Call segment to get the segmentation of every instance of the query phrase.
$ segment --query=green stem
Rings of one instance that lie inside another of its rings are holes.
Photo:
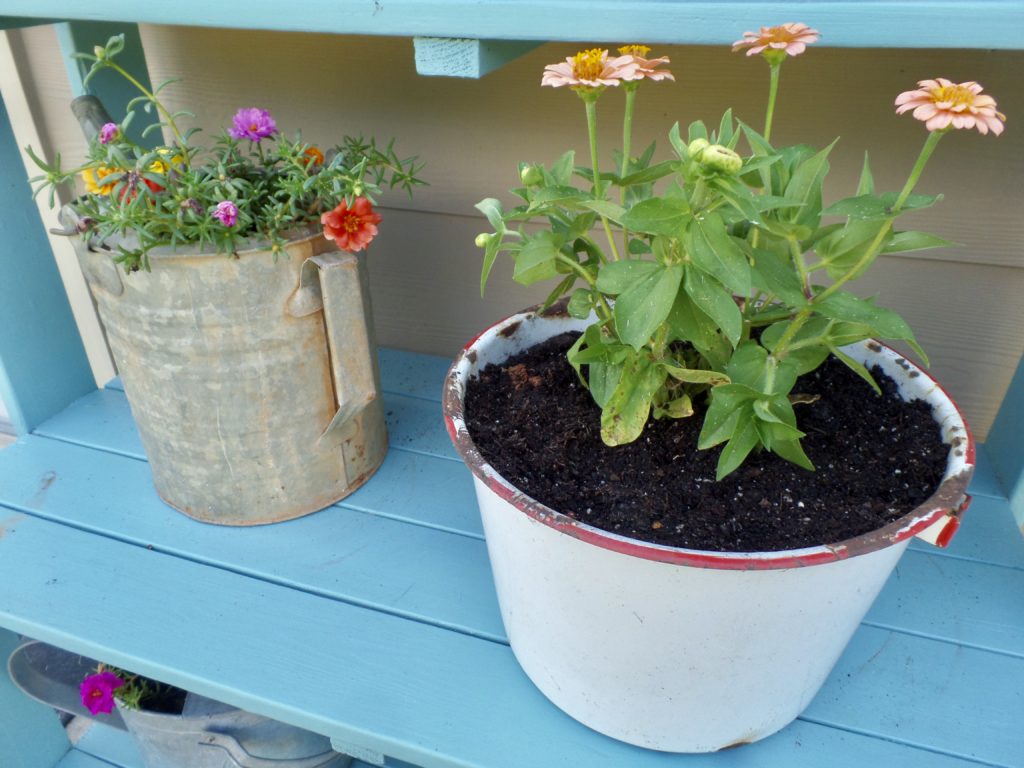
[[[584,100],[586,111],[593,177],[593,194],[596,201],[603,198],[598,160],[596,101],[599,94],[595,92],[588,92],[580,91],[581,98]],[[607,218],[601,214],[601,219],[614,261],[618,261],[620,257]]]
[[[765,125],[763,135],[766,142],[770,141],[771,131],[779,81],[779,77],[781,66],[781,62],[770,62],[770,83],[768,101],[766,110]]]
[[[182,149],[183,163],[188,168],[190,163],[188,153],[188,146],[176,123],[171,115],[155,95],[125,69],[113,61],[108,61],[108,65],[120,74],[142,93],[157,109],[164,117],[175,138],[177,144]]]
[[[620,177],[624,178],[628,175],[630,166],[632,127],[636,94],[638,87],[638,82],[628,82],[623,84],[625,91],[625,103],[623,125],[623,143],[621,169]],[[629,231],[623,226],[623,249],[628,255],[629,247]],[[620,185],[620,203],[625,205],[625,185]]]
[[[796,238],[792,236],[787,238],[789,243],[792,257],[797,268],[801,285],[804,295],[810,298],[811,296],[808,272],[806,264]]]
[[[891,228],[893,222],[915,186],[938,143],[945,131],[930,132],[905,184],[893,206],[889,215],[883,222],[878,232],[866,251],[851,269],[837,279],[833,284],[813,298],[808,306],[798,313],[776,346],[775,353],[780,359],[787,353],[789,343],[813,312],[815,305],[819,304],[834,294],[845,284],[859,274],[861,270],[875,258]]]

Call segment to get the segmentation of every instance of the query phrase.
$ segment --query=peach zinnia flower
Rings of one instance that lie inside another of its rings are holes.
[[[372,205],[366,197],[357,197],[350,208],[344,199],[334,210],[322,214],[321,221],[324,227],[324,236],[330,240],[334,240],[343,251],[356,252],[363,250],[372,240],[378,232],[377,224],[381,222],[381,216],[373,211]]]
[[[657,69],[657,67],[670,62],[669,57],[661,57],[654,59],[645,58],[650,51],[649,46],[639,45],[627,45],[619,48],[618,52],[624,56],[631,56],[637,67],[635,74],[631,77],[624,79],[631,80],[649,79],[654,81],[669,80],[674,80],[672,73],[667,70]]]
[[[743,39],[733,43],[732,48],[734,52],[742,48],[748,48],[746,55],[751,56],[767,50],[777,50],[793,57],[804,52],[807,44],[815,43],[820,35],[819,31],[809,28],[806,24],[790,22],[771,27],[761,27],[757,33],[747,31],[743,33]]]
[[[898,115],[913,109],[913,117],[925,122],[928,131],[944,130],[950,128],[976,128],[981,134],[987,134],[990,130],[996,135],[1000,135],[1004,128],[1005,115],[996,110],[997,104],[991,96],[982,93],[983,87],[974,81],[956,84],[944,78],[918,81],[919,89],[901,93],[895,100]]]
[[[541,86],[561,87],[567,85],[575,88],[591,89],[606,86],[618,86],[621,81],[634,79],[638,66],[632,56],[620,56],[613,59],[608,59],[608,51],[596,48],[580,52],[560,63],[545,66]]]

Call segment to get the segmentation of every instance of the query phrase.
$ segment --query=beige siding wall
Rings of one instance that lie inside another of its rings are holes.
[[[266,106],[287,133],[301,128],[307,140],[327,145],[343,131],[395,139],[400,153],[419,155],[429,163],[423,175],[431,183],[411,200],[399,193],[386,194],[382,233],[371,249],[372,286],[378,337],[383,344],[449,356],[487,323],[542,298],[544,287],[523,288],[511,283],[509,265],[500,265],[484,300],[478,294],[480,252],[473,246],[474,235],[487,225],[471,206],[487,195],[511,199],[504,191],[517,183],[516,163],[521,159],[549,162],[570,147],[586,149],[582,105],[571,92],[539,88],[542,66],[577,50],[573,44],[547,44],[479,81],[416,76],[410,40],[143,26],[142,33],[154,82],[177,75],[185,79],[166,92],[174,106],[191,109],[208,131],[227,124],[237,106]],[[893,114],[892,98],[925,76],[982,81],[1011,119],[1002,138],[962,133],[947,136],[918,189],[946,193],[945,202],[907,222],[961,244],[943,251],[886,258],[856,289],[905,314],[933,359],[933,370],[960,402],[981,437],[986,434],[1024,347],[1024,208],[1020,182],[1024,168],[1024,97],[1019,80],[1024,54],[1016,52],[910,50],[859,50],[819,48],[785,66],[774,138],[780,143],[802,140],[820,146],[840,135],[828,189],[833,197],[852,193],[865,149],[870,149],[880,187],[899,189],[925,135],[919,122]],[[666,132],[674,121],[715,120],[728,105],[753,125],[761,124],[767,67],[719,47],[666,47],[679,82],[646,87],[639,96],[636,145],[657,139],[662,156],[667,152]],[[67,111],[68,94],[51,29],[41,28],[15,33],[29,78],[44,143],[74,157],[82,142]],[[618,141],[620,94],[610,93],[601,101],[601,143],[609,151]]]

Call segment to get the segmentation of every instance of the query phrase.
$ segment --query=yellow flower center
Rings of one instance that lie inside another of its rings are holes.
[[[622,55],[630,55],[642,58],[646,58],[651,49],[647,46],[638,44],[633,44],[624,46],[618,48],[618,52]]]
[[[595,80],[599,78],[604,69],[603,50],[598,48],[594,48],[577,53],[573,58],[573,73],[576,78],[582,80]]]
[[[973,105],[975,96],[968,88],[961,85],[951,85],[935,88],[931,90],[931,96],[935,102],[949,102],[954,106],[968,106]]]
[[[776,26],[766,29],[759,37],[758,43],[780,42],[785,43],[792,42],[795,36],[791,31],[784,26]]]

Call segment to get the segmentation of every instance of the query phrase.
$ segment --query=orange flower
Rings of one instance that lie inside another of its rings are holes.
[[[325,159],[324,155],[318,147],[310,146],[302,153],[307,159],[306,165],[309,166],[322,165]]]
[[[919,89],[901,93],[895,100],[897,114],[902,114],[912,109],[914,117],[925,122],[928,131],[945,130],[950,128],[963,129],[977,128],[980,133],[986,134],[991,130],[993,134],[1000,135],[1004,128],[1005,115],[996,110],[997,104],[991,96],[982,93],[982,86],[973,81],[957,84],[943,78],[919,81]]]
[[[654,59],[645,58],[650,51],[649,46],[632,44],[620,47],[617,51],[624,56],[630,56],[637,67],[635,74],[626,80],[634,80],[649,79],[654,81],[669,80],[674,80],[672,73],[667,70],[657,69],[660,65],[669,63],[669,57],[661,57]]]
[[[363,197],[357,197],[350,208],[344,199],[334,210],[322,214],[321,219],[324,229],[324,235],[327,239],[335,241],[340,249],[354,253],[363,250],[377,234],[381,216],[373,211],[372,205],[369,200]]]
[[[104,166],[98,166],[94,168],[88,168],[82,171],[80,176],[84,183],[85,187],[85,191],[89,194],[109,195],[113,190],[117,181],[114,177],[122,173],[122,169],[115,168]]]
[[[806,45],[817,41],[820,35],[819,31],[809,28],[806,24],[790,22],[771,27],[761,27],[757,33],[747,31],[743,33],[743,39],[733,43],[732,48],[734,52],[743,48],[748,48],[746,56],[751,56],[766,51],[781,51],[784,55],[795,56],[805,51]]]
[[[573,88],[589,90],[602,88],[606,86],[617,86],[624,80],[636,79],[637,65],[632,56],[620,56],[613,59],[608,59],[608,51],[597,48],[593,48],[578,53],[562,62],[546,66],[542,79],[542,86],[561,87],[567,85]]]

